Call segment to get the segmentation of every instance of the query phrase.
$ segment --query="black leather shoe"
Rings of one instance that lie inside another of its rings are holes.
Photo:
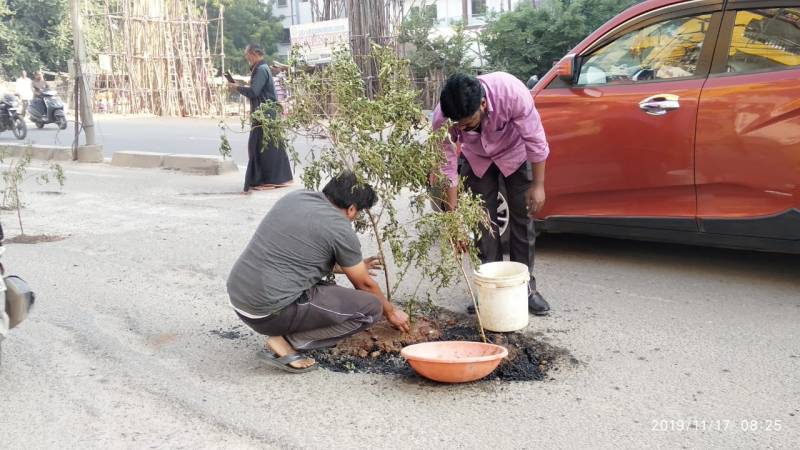
[[[530,313],[537,315],[548,315],[550,308],[549,304],[538,291],[529,295],[528,300],[528,304]]]

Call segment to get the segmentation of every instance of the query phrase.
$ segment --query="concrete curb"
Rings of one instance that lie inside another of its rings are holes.
[[[217,175],[228,172],[238,171],[238,166],[231,160],[225,160],[220,156],[204,156],[180,154],[165,155],[163,169],[184,171],[209,175]]]
[[[73,156],[72,147],[36,144],[20,144],[6,143],[0,145],[0,151],[7,156],[17,158],[26,155],[30,155],[32,159],[50,161],[67,162],[73,160]],[[84,146],[77,147],[78,162],[103,162],[102,149],[102,145]]]
[[[103,149],[102,145],[85,145],[77,147],[77,158],[78,162],[89,163],[103,163],[104,161]]]
[[[121,151],[113,153],[111,164],[113,166],[140,168],[160,168],[163,164],[165,154],[161,153],[130,151]]]
[[[136,151],[120,151],[113,154],[110,165],[120,167],[147,168],[160,168],[204,175],[219,175],[225,173],[238,171],[238,167],[232,159],[225,160],[220,156],[206,155],[173,154]],[[68,162],[73,160],[72,148],[67,146],[28,144],[5,143],[0,145],[0,152],[9,157],[16,158],[29,154],[32,159],[49,161]],[[83,163],[101,163],[105,162],[102,145],[85,145],[77,147],[77,161]]]
[[[220,156],[204,155],[174,154],[134,151],[120,151],[113,154],[111,165],[122,167],[145,168],[160,168],[204,175],[217,175],[225,173],[238,171],[238,167],[233,160],[225,160]]]

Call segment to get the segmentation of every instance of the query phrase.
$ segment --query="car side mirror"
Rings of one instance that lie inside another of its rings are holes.
[[[557,77],[570,85],[574,83],[576,72],[576,54],[568,54],[559,61],[556,66]]]

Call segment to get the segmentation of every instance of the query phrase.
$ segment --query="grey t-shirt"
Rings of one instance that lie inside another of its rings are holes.
[[[227,281],[227,287],[231,303],[237,310],[255,317],[266,316],[286,307],[330,273],[335,262],[344,267],[353,267],[362,261],[360,242],[349,220],[320,192],[301,190],[287,194],[275,204],[262,221],[248,245],[233,267]]]

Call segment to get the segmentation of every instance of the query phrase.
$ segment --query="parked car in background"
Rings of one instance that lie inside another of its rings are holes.
[[[547,168],[547,204],[537,217],[537,229],[550,233],[571,232],[615,237],[794,253],[800,253],[800,0],[698,0],[694,1],[652,0],[637,4],[609,21],[579,44],[531,89],[552,149]]]

